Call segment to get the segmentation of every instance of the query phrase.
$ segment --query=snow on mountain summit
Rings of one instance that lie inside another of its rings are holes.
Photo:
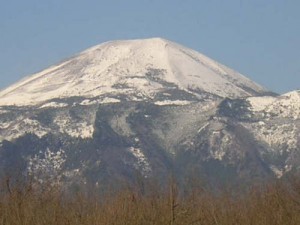
[[[156,95],[167,90],[174,89],[185,91],[199,98],[199,93],[208,93],[214,95],[233,98],[238,97],[254,96],[265,92],[266,90],[242,75],[195,51],[170,41],[159,38],[153,38],[151,39],[116,41],[112,41],[101,44],[86,50],[75,56],[61,63],[28,77],[0,92],[0,105],[20,105],[35,104],[55,98],[64,98],[74,96],[94,97],[101,96],[118,96],[123,95],[132,100],[139,99],[151,99]]]

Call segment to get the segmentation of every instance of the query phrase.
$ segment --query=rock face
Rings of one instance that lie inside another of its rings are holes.
[[[279,178],[298,171],[300,166],[299,136],[300,120],[300,92],[296,91],[280,96],[276,96],[238,73],[192,50],[166,40],[157,38],[142,40],[108,42],[87,50],[68,60],[34,75],[30,76],[0,92],[0,170],[3,177],[17,171],[31,175],[38,181],[49,180],[66,184],[95,184],[125,180],[132,181],[138,176],[163,180],[172,173],[182,179],[191,176],[215,182],[251,182],[275,177]]]

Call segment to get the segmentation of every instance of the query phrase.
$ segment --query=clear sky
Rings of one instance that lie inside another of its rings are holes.
[[[114,0],[0,0],[0,90],[25,76],[39,71],[89,47],[110,40],[161,37],[174,41],[196,50],[240,72],[253,80],[274,91],[281,93],[300,88],[300,0],[294,0],[134,0],[120,1]]]

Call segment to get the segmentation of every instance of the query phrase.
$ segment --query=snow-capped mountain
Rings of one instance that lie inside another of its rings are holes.
[[[55,98],[63,98],[75,96],[93,97],[110,95],[117,98],[124,95],[128,100],[141,100],[152,99],[160,93],[169,92],[177,88],[188,93],[196,98],[203,98],[203,93],[207,93],[222,97],[229,97],[231,98],[263,94],[266,90],[240,74],[220,64],[197,52],[172,42],[158,38],[142,40],[118,41],[108,42],[91,48],[65,61],[36,74],[30,76],[0,92],[0,105],[32,105]]]
[[[108,42],[89,49],[68,60],[34,75],[30,76],[0,92],[0,177],[20,170],[24,174],[31,174],[38,182],[44,179],[69,184],[96,184],[127,179],[132,181],[138,173],[145,178],[152,177],[163,180],[174,172],[180,179],[196,175],[200,178],[215,182],[246,182],[268,178],[280,178],[290,173],[299,172],[300,166],[300,91],[294,91],[280,96],[273,94],[245,77],[201,54],[177,44],[163,39],[154,39]]]

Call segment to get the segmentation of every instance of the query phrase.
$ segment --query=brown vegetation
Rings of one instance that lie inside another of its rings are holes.
[[[217,225],[286,225],[300,225],[300,182],[295,181],[288,185],[282,182],[270,185],[263,185],[252,188],[245,194],[237,194],[224,191],[212,193],[202,188],[195,188],[187,194],[180,194],[176,185],[172,181],[167,190],[160,190],[156,187],[146,193],[141,194],[138,188],[127,188],[117,192],[99,195],[90,193],[70,195],[64,194],[56,188],[38,189],[34,188],[30,185],[20,186],[12,188],[8,179],[2,186],[0,201],[0,225],[103,225]]]

